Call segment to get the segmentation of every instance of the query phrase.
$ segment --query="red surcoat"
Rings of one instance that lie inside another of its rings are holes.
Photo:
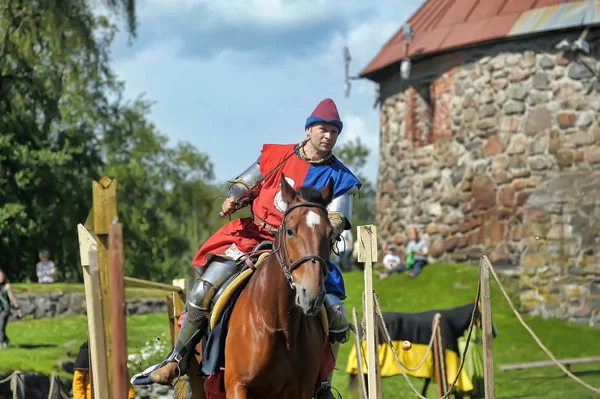
[[[287,157],[289,158],[271,175],[263,182],[258,196],[253,202],[251,208],[254,215],[276,228],[280,225],[283,214],[281,208],[280,189],[282,172],[286,177],[289,184],[293,183],[294,190],[300,188],[310,164],[294,153],[295,144],[280,145],[272,144],[267,144],[263,146],[259,162],[262,177],[274,170]],[[253,250],[256,245],[265,240],[273,240],[273,234],[266,228],[260,225],[251,218],[240,218],[231,221],[219,229],[205,242],[196,255],[192,262],[192,266],[204,267],[213,255],[219,255],[234,259]]]

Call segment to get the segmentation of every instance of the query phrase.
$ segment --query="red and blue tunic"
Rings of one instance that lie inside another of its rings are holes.
[[[285,206],[281,197],[281,175],[284,174],[289,184],[296,190],[303,186],[312,186],[319,190],[326,185],[331,177],[334,181],[334,199],[344,194],[354,187],[362,185],[359,179],[340,161],[336,157],[332,157],[327,161],[320,164],[311,163],[301,158],[298,144],[279,145],[275,144],[264,144],[259,161],[262,176],[266,176],[276,168],[278,169],[264,180],[258,196],[253,200],[251,207],[253,215],[273,227],[278,227],[281,223]],[[205,242],[196,255],[192,262],[192,266],[205,267],[212,256],[220,256],[234,260],[251,251],[256,245],[265,240],[273,240],[273,233],[266,227],[262,226],[252,218],[241,218],[230,221]]]

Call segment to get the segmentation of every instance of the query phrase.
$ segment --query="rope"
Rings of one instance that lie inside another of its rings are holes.
[[[438,313],[436,316],[435,321],[435,326],[432,332],[431,337],[426,353],[421,361],[417,367],[411,369],[404,365],[399,359],[391,341],[389,334],[381,316],[377,294],[374,293],[375,306],[378,314],[382,323],[382,327],[386,336],[387,344],[389,345],[393,352],[396,360],[400,366],[402,373],[404,374],[403,367],[411,371],[415,371],[421,367],[424,363],[427,357],[433,346],[435,334],[439,328],[439,322],[440,318]],[[414,392],[418,395],[423,399],[427,399],[420,394],[416,389],[408,377],[407,381]],[[361,344],[360,349],[366,364],[367,362],[367,356]]]
[[[502,284],[491,263],[485,254],[482,258],[483,259],[497,283],[499,288],[507,301],[512,311],[523,326],[529,333],[539,346],[549,357],[566,375],[591,391],[596,393],[600,393],[600,389],[594,387],[582,380],[567,369],[563,364],[559,362],[549,349],[544,345],[532,329],[527,324],[523,319],[519,312],[516,308]]]
[[[63,399],[70,399],[70,396],[65,393],[62,387],[62,384],[58,376],[55,372],[52,372],[50,379],[50,383],[51,381],[48,397],[48,399],[54,399],[54,387],[57,380],[58,378],[58,387],[59,393],[62,398]]]
[[[17,370],[8,376],[1,380],[0,381],[0,385],[10,381],[10,389],[13,394],[13,399],[20,398],[18,385],[19,379],[21,375],[21,371]],[[48,399],[52,399],[54,397],[53,393],[54,393],[56,381],[58,377],[54,371],[49,378],[50,380],[50,386],[49,390]],[[64,399],[70,399],[70,396],[66,394],[62,387],[62,383],[59,383],[58,386],[60,396]]]
[[[451,395],[454,388],[462,371],[466,357],[465,355],[468,349],[471,336],[475,323],[475,318],[481,293],[481,284],[479,281],[475,303],[471,317],[465,348],[461,356],[461,362],[458,370],[453,382],[445,395],[439,399],[446,399]],[[428,399],[417,391],[407,375],[395,349],[392,343],[391,338],[383,320],[381,313],[381,310],[377,294],[374,293],[374,298],[376,310],[380,318],[386,339],[404,377],[413,391],[422,399]],[[432,337],[436,335],[432,333]]]
[[[421,360],[418,365],[413,368],[411,368],[405,365],[399,360],[398,360],[402,365],[402,367],[410,371],[415,371],[422,367],[426,360],[433,347],[433,343],[435,338],[435,334],[440,326],[440,318],[436,316],[435,320],[435,324],[432,330],[432,332],[428,346],[426,352],[424,356]],[[361,344],[361,351],[364,358],[366,359],[364,349]],[[390,341],[386,344],[391,344],[391,338]],[[382,317],[379,319],[383,322]],[[376,311],[380,311],[379,307]],[[376,296],[378,294],[373,294]],[[378,300],[376,302],[378,305]],[[388,340],[389,333],[387,338]]]
[[[15,375],[16,377],[19,373],[20,375],[20,371],[16,370],[18,371],[15,371],[5,378],[1,380],[0,379],[0,384],[3,384],[12,380]]]

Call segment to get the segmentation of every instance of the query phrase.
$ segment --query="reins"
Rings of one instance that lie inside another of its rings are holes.
[[[327,262],[320,256],[315,254],[309,255],[305,255],[292,262],[290,259],[284,235],[286,232],[286,218],[292,210],[301,207],[312,207],[321,209],[327,212],[326,206],[313,202],[301,202],[288,207],[285,211],[276,238],[275,246],[273,251],[282,269],[283,273],[291,288],[295,289],[293,278],[291,273],[305,262],[310,261],[314,263],[318,262],[326,275],[327,269]],[[283,250],[283,255],[281,254],[280,250]]]

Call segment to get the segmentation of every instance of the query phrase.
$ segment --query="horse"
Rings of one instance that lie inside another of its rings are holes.
[[[326,207],[333,199],[333,178],[321,191],[311,187],[302,187],[296,192],[281,175],[281,196],[287,206],[281,223],[276,233],[272,251],[257,268],[234,304],[229,323],[225,347],[225,362],[224,381],[227,399],[275,398],[282,399],[311,399],[315,393],[321,365],[324,361],[329,343],[320,316],[324,304],[325,290],[324,285],[330,253],[330,242],[333,229],[328,217]]]
[[[311,187],[302,187],[296,192],[281,175],[281,196],[287,205],[282,221],[274,236],[274,242],[269,242],[270,249],[264,249],[264,242],[259,244],[246,258],[254,258],[261,253],[266,256],[256,267],[246,284],[233,290],[238,293],[228,300],[230,312],[223,322],[225,327],[223,372],[209,376],[199,371],[206,355],[210,358],[210,354],[204,352],[204,345],[211,334],[205,335],[197,345],[186,377],[175,383],[176,397],[198,399],[225,396],[229,399],[276,398],[311,399],[321,382],[335,366],[322,316],[325,294],[324,282],[328,267],[333,229],[328,217],[326,207],[333,199],[333,179],[321,191]],[[222,363],[208,359],[208,373]],[[218,343],[208,350],[218,358],[214,348]]]

